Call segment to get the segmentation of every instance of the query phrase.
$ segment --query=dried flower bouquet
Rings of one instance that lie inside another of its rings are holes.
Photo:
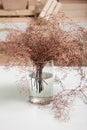
[[[83,62],[85,54],[84,54],[82,41],[86,33],[86,31],[81,27],[80,26],[73,23],[71,22],[67,24],[70,24],[71,26],[75,26],[76,29],[73,30],[68,32],[63,29],[62,30],[61,23],[63,26],[64,22],[64,18],[65,19],[63,15],[59,16],[54,16],[49,19],[48,21],[40,19],[37,20],[27,28],[26,32],[22,32],[18,33],[18,32],[13,33],[8,36],[9,43],[7,45],[6,43],[6,48],[5,53],[10,56],[11,63],[14,59],[16,61],[13,63],[20,63],[21,59],[22,61],[23,59],[24,63],[29,64],[30,59],[36,67],[37,72],[36,75],[38,77],[37,80],[39,80],[39,92],[43,91],[42,90],[42,71],[44,67],[47,62],[53,60],[53,61],[57,61],[57,65],[60,66],[81,66]],[[1,48],[0,50],[2,51]]]
[[[44,89],[43,84],[42,72],[45,65],[48,61],[56,61],[56,65],[64,67],[65,66],[81,66],[83,65],[84,57],[86,57],[86,53],[84,53],[84,45],[83,43],[87,36],[87,30],[82,27],[81,27],[64,16],[65,15],[61,13],[57,16],[51,16],[49,20],[37,19],[31,24],[29,26],[25,32],[18,32],[10,33],[5,43],[3,42],[0,43],[0,52],[3,53],[7,54],[9,56],[9,60],[12,66],[13,65],[19,65],[22,63],[25,65],[29,65],[30,61],[32,61],[34,66],[36,67],[36,88],[39,89],[39,93],[41,93],[43,89]],[[54,104],[56,104],[55,102],[58,101],[59,101],[60,96],[58,95],[59,96],[54,98]],[[70,26],[72,30],[68,31],[65,28],[65,26]],[[56,106],[55,108],[62,109],[57,106],[58,104],[58,102]],[[76,95],[76,91],[72,91],[69,93],[74,92]]]

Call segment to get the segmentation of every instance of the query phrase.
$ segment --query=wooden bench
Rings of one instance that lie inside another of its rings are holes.
[[[32,1],[30,1],[31,3],[28,2],[28,4],[27,9],[23,10],[15,10],[9,11],[2,9],[0,9],[0,19],[1,17],[0,21],[1,19],[3,22],[3,18],[6,22],[7,20],[7,18],[10,22],[9,18],[14,18],[14,19],[18,17],[18,18],[20,22],[22,17],[24,21],[24,16],[26,20],[27,17],[27,19],[32,16],[35,16],[35,12],[36,14],[35,9],[36,4]],[[60,9],[61,5],[61,3],[56,0],[47,0],[47,1],[44,7],[43,6],[41,10],[42,10],[40,13],[40,9],[38,13],[40,14],[39,17],[48,17],[52,14],[57,14]]]

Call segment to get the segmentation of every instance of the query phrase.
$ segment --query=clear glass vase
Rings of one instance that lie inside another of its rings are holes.
[[[30,81],[29,84],[30,89],[29,94],[29,101],[36,104],[46,104],[50,103],[51,100],[53,96],[53,91],[54,75],[54,70],[53,61],[49,61],[51,62],[47,62],[43,68],[42,70],[37,71],[35,67],[33,67],[33,70],[31,74],[29,74]]]

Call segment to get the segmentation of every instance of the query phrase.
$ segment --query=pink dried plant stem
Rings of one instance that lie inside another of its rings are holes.
[[[81,101],[82,99],[84,103],[87,104],[87,96],[84,92],[84,90],[87,90],[87,85],[82,86],[82,84],[84,80],[86,77],[85,73],[81,67],[77,67],[76,69],[81,78],[80,81],[79,85],[76,87],[74,88],[76,89],[72,89],[68,90],[70,89],[65,89],[58,93],[53,99],[53,107],[55,111],[55,115],[58,119],[66,121],[68,118],[69,120],[69,113],[71,109],[73,103],[77,96],[81,98]],[[60,87],[64,88],[64,86],[61,80],[60,81],[62,85]]]

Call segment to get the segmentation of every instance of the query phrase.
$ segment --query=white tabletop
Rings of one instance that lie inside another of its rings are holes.
[[[54,118],[54,113],[51,105],[44,106],[42,107],[31,104],[28,101],[28,96],[29,95],[25,96],[25,91],[24,93],[22,89],[22,93],[20,93],[21,86],[19,86],[19,82],[22,76],[23,76],[23,72],[20,73],[19,69],[16,67],[14,67],[9,70],[4,69],[4,67],[0,67],[0,130],[43,130],[47,129],[54,130],[77,130],[87,130],[87,107],[82,101],[82,100],[77,98],[72,108],[70,116],[70,120],[66,122],[62,122],[57,119]],[[71,71],[68,69],[64,68],[63,70],[63,72],[59,67],[58,70],[59,70],[57,75],[60,77],[65,73],[67,72],[68,74],[68,76],[64,82],[64,83],[66,87],[70,85],[70,83],[72,88],[80,82],[78,80],[81,78],[77,75],[76,77],[76,73],[77,73],[72,67]],[[57,90],[58,86],[54,86],[54,92],[59,91]],[[87,72],[87,68],[84,68],[85,72]],[[62,73],[62,75],[61,76],[61,72],[62,71]]]

